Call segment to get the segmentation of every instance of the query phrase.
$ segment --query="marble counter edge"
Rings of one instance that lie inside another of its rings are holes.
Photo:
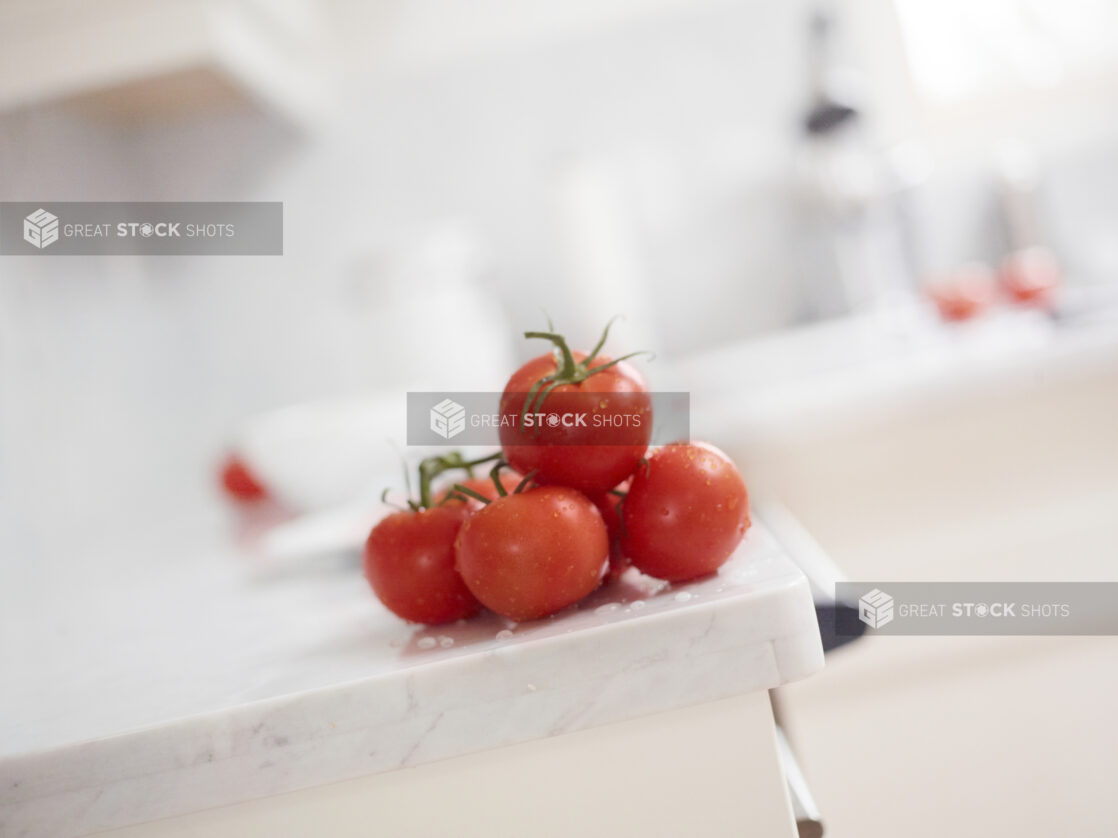
[[[410,668],[311,691],[277,697],[110,737],[0,760],[0,832],[14,836],[77,835],[144,822],[573,731],[779,685],[808,675],[822,667],[822,652],[807,579],[796,574],[785,584],[742,596],[717,599],[632,620],[619,620],[572,632],[440,658]],[[641,631],[641,644],[631,643],[633,631]]]

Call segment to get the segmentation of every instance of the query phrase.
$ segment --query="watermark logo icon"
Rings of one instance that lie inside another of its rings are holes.
[[[872,628],[881,628],[894,619],[894,602],[893,598],[879,589],[875,588],[859,599],[859,619]]]
[[[23,227],[23,240],[42,250],[59,239],[59,222],[58,217],[41,208],[25,217]]]
[[[430,429],[446,440],[456,436],[464,430],[466,425],[465,408],[447,397],[430,409]]]

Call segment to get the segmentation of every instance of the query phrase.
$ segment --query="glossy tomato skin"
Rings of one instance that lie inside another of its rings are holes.
[[[713,573],[729,558],[750,525],[748,494],[741,476],[733,462],[720,450],[704,443],[677,443],[657,449],[636,472],[621,510],[625,529],[621,547],[633,565],[646,574],[670,581],[685,581]]]
[[[420,511],[400,511],[387,516],[374,527],[367,540],[364,555],[365,575],[377,596],[389,610],[407,621],[429,624],[439,624],[472,616],[480,610],[480,604],[470,592],[455,569],[454,543],[462,525],[472,512],[465,503],[452,501],[443,505]]]
[[[588,496],[598,509],[606,525],[610,543],[610,556],[608,576],[611,580],[619,578],[631,564],[625,555],[621,545],[623,526],[621,516],[621,504],[624,494],[630,488],[630,481],[627,480],[620,484],[611,492],[600,492]],[[614,494],[619,491],[622,495]]]
[[[526,363],[511,376],[502,395],[500,438],[505,457],[512,467],[524,475],[535,470],[535,479],[541,485],[563,485],[588,493],[608,491],[631,474],[647,450],[652,431],[652,405],[643,377],[629,364],[621,362],[580,382],[557,387],[547,395],[538,411],[543,416],[532,430],[521,427],[520,420],[527,395],[539,379],[556,372],[555,357],[549,352]],[[574,427],[550,426],[547,417],[581,412],[586,415],[585,426]],[[598,355],[591,366],[608,363],[611,359]],[[585,359],[585,352],[573,355],[578,362]]]
[[[610,551],[606,527],[594,505],[583,494],[565,487],[540,487],[494,501],[468,519],[459,532],[456,548],[457,568],[470,591],[490,610],[516,621],[537,619],[553,613],[583,598],[597,587]]]

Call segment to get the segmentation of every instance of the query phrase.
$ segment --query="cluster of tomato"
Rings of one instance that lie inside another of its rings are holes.
[[[643,378],[623,357],[615,360],[601,354],[606,333],[590,353],[572,352],[562,336],[549,332],[527,332],[525,336],[551,340],[556,349],[524,364],[508,381],[500,402],[500,453],[470,462],[456,452],[424,460],[419,466],[419,498],[381,520],[368,536],[364,557],[365,574],[378,598],[395,614],[414,623],[438,624],[470,617],[483,607],[518,622],[544,617],[574,603],[631,565],[651,576],[679,583],[713,573],[729,558],[750,525],[748,495],[738,469],[724,453],[703,442],[680,442],[650,450],[652,403]],[[493,462],[488,477],[471,477],[436,491],[432,483],[449,471],[473,469]],[[582,422],[559,421],[580,414]]]
[[[932,281],[926,290],[943,320],[951,322],[970,320],[988,311],[1001,299],[1016,306],[1049,309],[1054,306],[1062,277],[1061,266],[1051,250],[1038,246],[1015,251],[1006,255],[996,271],[981,262],[970,263]]]

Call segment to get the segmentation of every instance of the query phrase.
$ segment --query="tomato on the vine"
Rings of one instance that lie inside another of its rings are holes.
[[[625,555],[621,545],[623,526],[621,515],[621,503],[630,486],[630,480],[626,480],[609,492],[601,492],[587,495],[598,509],[607,528],[610,544],[609,579],[615,579],[621,576],[631,563]]]
[[[713,573],[729,558],[750,525],[748,494],[743,480],[734,463],[719,449],[704,443],[675,443],[657,449],[636,472],[622,507],[623,532],[622,549],[633,565],[646,574],[670,581],[684,581]]]
[[[471,516],[460,529],[456,544],[457,568],[469,590],[489,609],[511,619],[521,621],[545,617],[583,598],[598,586],[610,549],[605,523],[594,505],[583,494],[566,487],[550,486],[531,489],[494,500]]]
[[[418,511],[404,510],[389,515],[374,527],[366,543],[364,558],[365,574],[376,595],[387,608],[405,620],[428,624],[439,624],[471,616],[480,610],[480,606],[455,569],[454,542],[463,523],[470,515],[470,508],[462,502],[453,500],[443,505]]]
[[[525,337],[546,339],[555,344],[556,350],[526,362],[508,380],[500,402],[500,439],[507,462],[521,473],[533,472],[539,485],[563,485],[588,493],[608,491],[631,474],[646,452],[652,432],[652,404],[642,375],[622,358],[615,359],[599,354],[608,334],[609,326],[591,353],[571,352],[564,337],[553,332],[527,332]]]
[[[431,481],[447,470],[467,469],[496,457],[467,462],[456,451],[443,456],[425,459],[419,466],[419,500],[408,502],[409,508],[390,514],[374,526],[366,542],[364,554],[365,574],[375,594],[389,610],[406,620],[429,624],[439,624],[471,616],[479,611],[481,606],[466,586],[455,568],[454,542],[462,525],[472,514],[474,506],[458,498],[431,498]]]

